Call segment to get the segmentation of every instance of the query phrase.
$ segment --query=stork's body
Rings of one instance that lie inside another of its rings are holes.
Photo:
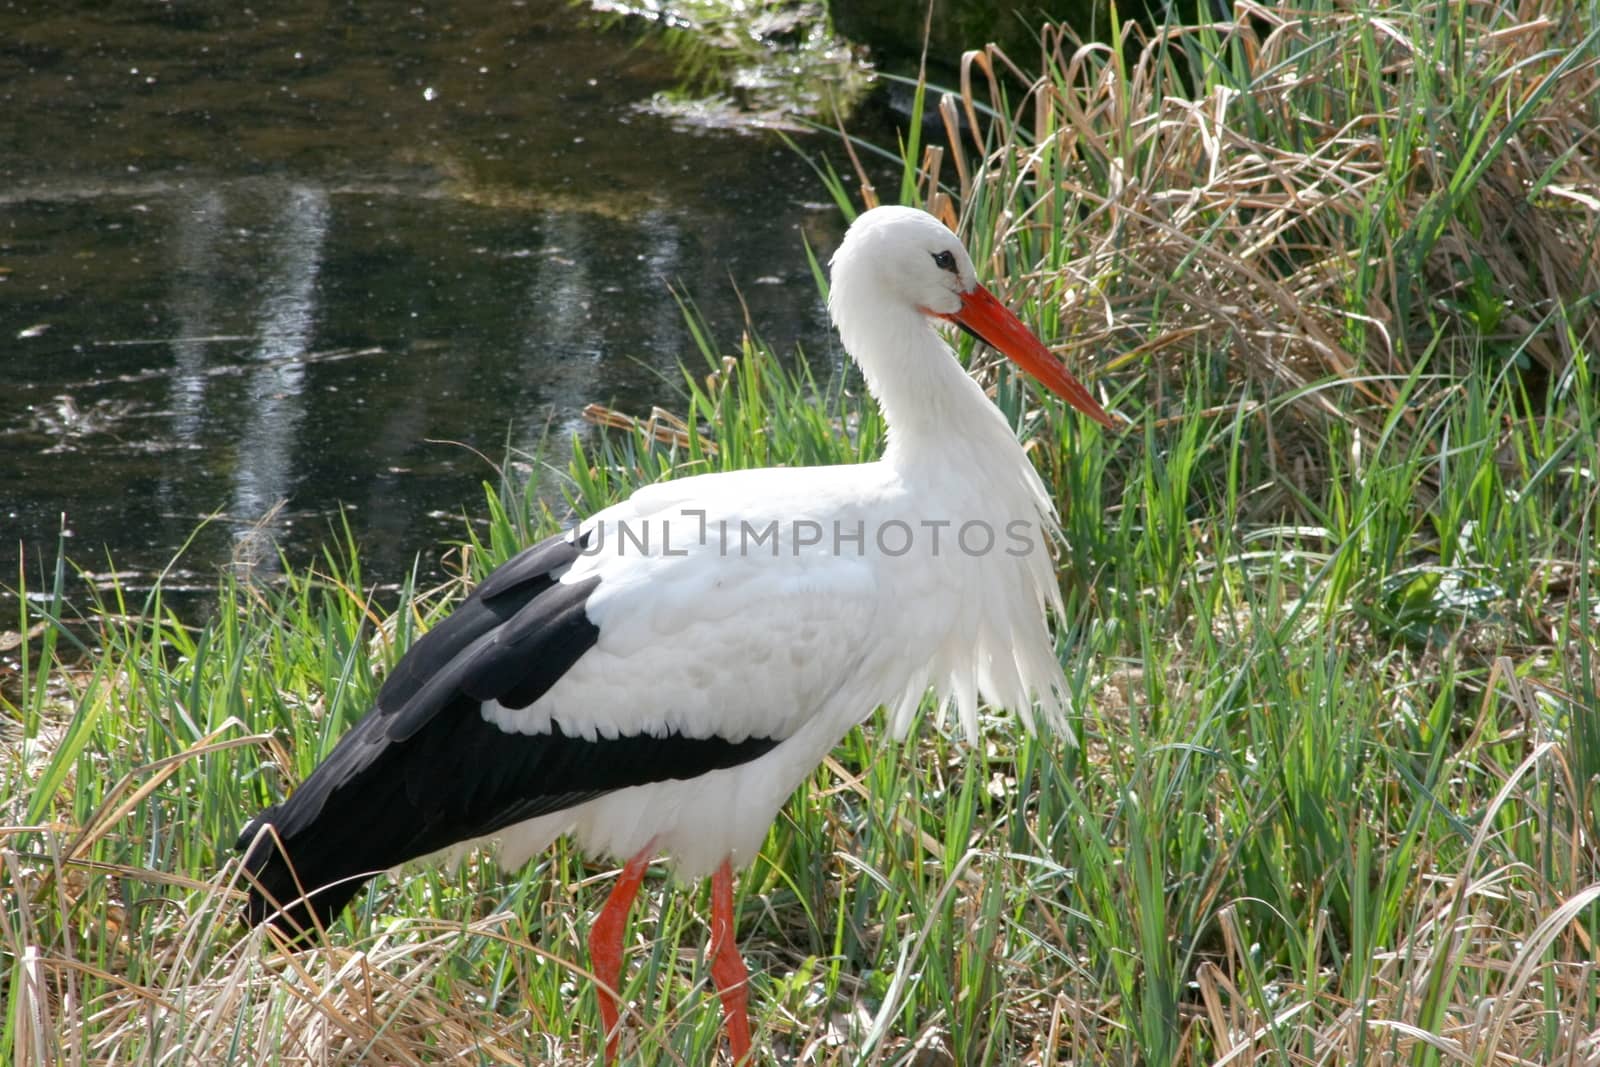
[[[297,792],[246,827],[241,848],[270,823],[283,848],[259,844],[247,859],[285,927],[310,928],[302,887],[319,919],[331,918],[369,875],[430,853],[493,837],[507,867],[518,866],[562,834],[628,864],[590,939],[597,974],[616,987],[624,916],[648,859],[664,854],[686,880],[714,874],[713,973],[722,992],[735,1059],[749,1051],[741,965],[731,939],[731,871],[751,859],[783,801],[851,727],[882,704],[903,724],[930,686],[953,701],[970,727],[979,695],[1032,721],[1034,705],[1054,717],[1065,687],[1045,618],[1060,606],[1049,546],[1056,529],[1053,505],[1003,417],[953,358],[934,327],[944,317],[992,342],[1073,403],[1110,426],[1107,415],[976,281],[966,252],[943,225],[921,212],[886,207],[861,216],[834,258],[831,311],[883,410],[891,438],[882,461],[850,466],[769,469],[700,476],[649,487],[507,562],[401,660],[370,711]],[[600,999],[608,1030],[616,1023],[615,1003],[604,989]],[[272,911],[258,892],[247,914],[258,922]]]

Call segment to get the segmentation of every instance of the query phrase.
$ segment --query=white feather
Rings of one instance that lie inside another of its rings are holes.
[[[482,714],[509,732],[544,733],[554,724],[587,737],[674,731],[693,737],[784,739],[754,762],[695,778],[626,789],[502,832],[504,862],[515,866],[567,831],[592,850],[628,858],[650,846],[673,857],[683,878],[704,876],[726,857],[747,862],[785,798],[852,726],[884,705],[895,733],[903,733],[930,687],[955,708],[963,733],[976,737],[979,700],[1014,711],[1031,730],[1036,701],[1046,721],[1060,726],[1067,691],[1048,628],[1048,614],[1062,611],[1051,553],[1059,528],[1051,500],[1004,418],[953,357],[927,315],[959,307],[961,287],[975,285],[971,262],[956,240],[931,217],[897,208],[857,222],[833,263],[831,312],[891,427],[884,460],[854,466],[757,470],[692,478],[648,488],[583,523],[592,547],[560,580],[601,579],[586,608],[599,630],[598,642],[541,699],[521,710],[486,703]],[[995,534],[989,551],[964,551],[955,534],[972,522]],[[900,523],[913,532],[911,548],[901,554],[878,537]],[[924,267],[931,251],[955,250],[956,272]],[[775,535],[752,546],[748,531],[764,532],[776,523]],[[858,527],[866,533],[858,551],[850,538]],[[804,544],[819,527],[821,543]]]

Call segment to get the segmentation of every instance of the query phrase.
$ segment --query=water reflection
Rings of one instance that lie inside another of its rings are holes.
[[[604,349],[593,329],[593,281],[590,262],[581,254],[585,243],[583,218],[572,214],[546,213],[541,218],[544,244],[534,258],[530,283],[521,301],[527,315],[519,348],[521,363],[535,373],[544,375],[547,385],[556,392],[572,394],[594,389]],[[518,433],[523,440],[535,440],[546,427],[540,413],[530,408],[522,412]],[[583,431],[576,412],[550,412],[558,424],[551,428],[564,438]]]
[[[214,281],[219,270],[218,247],[220,232],[225,223],[224,201],[219,189],[205,189],[191,200],[175,198],[173,284],[170,290],[171,313],[177,329],[172,343],[173,371],[171,379],[172,431],[175,440],[189,447],[197,447],[208,377],[204,372],[207,348],[214,343],[211,337],[216,291]],[[165,478],[162,489],[169,495],[174,481]]]
[[[323,190],[299,186],[288,189],[286,203],[270,232],[273,245],[269,269],[263,281],[256,344],[249,357],[256,366],[246,375],[247,412],[239,433],[234,491],[228,519],[235,543],[235,560],[247,569],[273,565],[277,548],[269,514],[291,496],[295,475],[294,450],[306,409],[302,397],[306,373],[303,357],[312,338],[316,311],[315,289],[328,227],[329,201]]]
[[[680,359],[697,360],[674,290],[691,298],[730,347],[748,315],[780,349],[800,344],[825,362],[837,354],[804,260],[803,238],[825,254],[841,228],[806,163],[779,144],[736,132],[683,133],[635,106],[672,82],[672,69],[624,34],[600,34],[565,2],[523,7],[467,2],[448,15],[411,8],[402,21],[362,17],[335,33],[312,11],[269,20],[123,3],[72,6],[43,21],[0,10],[0,56],[13,64],[0,95],[0,211],[0,317],[10,389],[0,393],[0,586],[13,586],[21,557],[29,587],[45,585],[63,513],[73,560],[102,573],[112,560],[134,591],[150,581],[207,515],[218,514],[168,580],[204,589],[230,559],[271,568],[281,547],[298,565],[311,564],[346,510],[371,577],[394,582],[481,506],[480,484],[506,452],[584,431],[577,414],[593,400],[640,412],[674,398]]]

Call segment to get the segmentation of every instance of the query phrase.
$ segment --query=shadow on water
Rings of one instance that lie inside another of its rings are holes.
[[[724,341],[736,340],[744,312],[781,351],[800,344],[815,362],[840,358],[804,260],[802,237],[825,253],[841,230],[806,162],[769,136],[734,130],[686,130],[639,105],[674,81],[670,61],[569,4],[462,3],[435,8],[317,4],[290,15],[127,1],[56,6],[49,15],[0,12],[0,331],[7,386],[0,394],[0,587],[47,588],[60,530],[75,563],[143,589],[208,514],[219,513],[168,578],[173,588],[207,589],[230,559],[273,566],[279,547],[300,566],[312,562],[346,507],[370,579],[392,583],[478,509],[493,459],[583,430],[577,413],[592,400],[635,411],[673,396],[680,358],[694,358],[673,289],[690,294]]]

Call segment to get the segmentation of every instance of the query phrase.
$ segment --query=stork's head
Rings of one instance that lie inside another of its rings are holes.
[[[855,318],[881,315],[886,311],[911,311],[950,322],[998,350],[1063,399],[1107,427],[1116,428],[1118,424],[1019,319],[978,282],[971,258],[959,239],[931,214],[912,208],[885,205],[863,213],[854,221],[831,261],[830,311],[836,325],[848,338]]]

